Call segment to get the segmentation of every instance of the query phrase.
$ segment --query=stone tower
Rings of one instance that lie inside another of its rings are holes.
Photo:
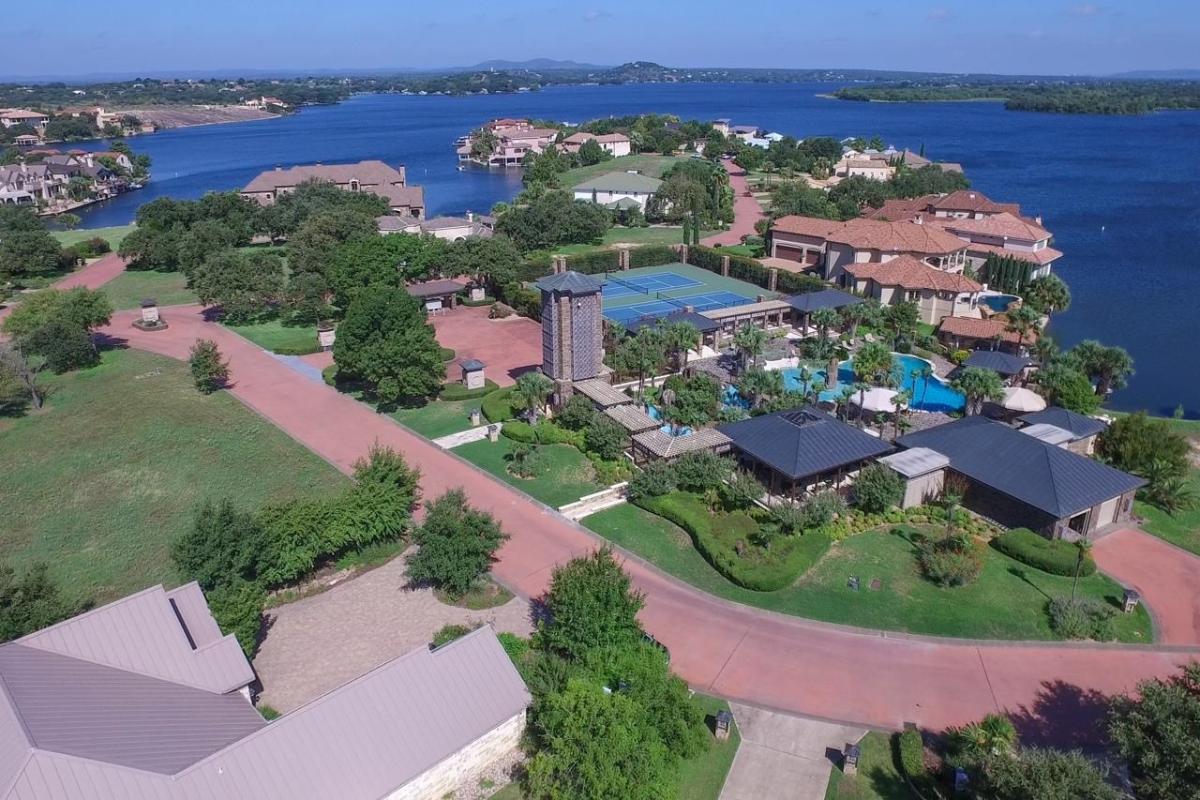
[[[543,341],[543,372],[560,386],[560,397],[563,401],[570,393],[562,391],[564,384],[596,377],[601,374],[603,354],[602,313],[602,281],[573,271],[567,271],[542,278],[535,284],[541,292],[541,314]]]

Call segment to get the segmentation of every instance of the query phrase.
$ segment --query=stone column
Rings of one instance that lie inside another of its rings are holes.
[[[619,268],[624,271],[630,269],[630,252],[628,247],[621,247],[619,250]]]
[[[776,291],[778,274],[778,268],[769,268],[768,289],[770,291]]]
[[[724,254],[721,258],[721,272],[722,276],[727,277],[729,276],[730,268],[730,257]]]
[[[690,263],[688,260],[689,249],[687,244],[676,245],[681,263]]]

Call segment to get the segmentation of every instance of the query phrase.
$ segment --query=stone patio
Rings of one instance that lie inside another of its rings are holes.
[[[429,643],[435,632],[448,624],[490,623],[496,631],[528,636],[532,631],[528,602],[515,598],[499,608],[477,611],[442,604],[430,589],[408,589],[404,556],[323,593],[267,611],[267,633],[253,665],[262,685],[261,701],[284,714],[399,656]]]

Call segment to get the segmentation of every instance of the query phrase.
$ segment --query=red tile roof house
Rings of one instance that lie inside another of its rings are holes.
[[[629,137],[620,133],[598,135],[585,132],[577,132],[565,138],[560,144],[564,151],[570,153],[577,153],[584,143],[591,140],[595,140],[603,150],[617,157],[625,156],[631,154],[631,141]]]
[[[846,287],[886,305],[914,301],[917,305],[921,321],[935,325],[945,317],[960,315],[969,316],[975,313],[977,295],[982,289],[982,285],[960,273],[942,271],[908,255],[903,255],[886,261],[848,264],[845,269],[844,283]]]
[[[407,184],[404,165],[394,168],[379,160],[366,160],[353,164],[327,165],[299,165],[286,169],[279,167],[261,173],[242,189],[240,195],[264,205],[271,205],[281,196],[295,190],[300,184],[310,181],[320,181],[332,183],[344,190],[354,192],[369,192],[385,198],[392,213],[403,217],[423,219],[426,214],[422,187]]]
[[[842,282],[847,264],[885,261],[903,255],[908,255],[938,269],[949,272],[961,272],[966,262],[966,243],[938,226],[915,221],[889,221],[859,218],[843,222],[797,216],[786,216],[777,220],[769,231],[768,256],[789,259],[809,265],[827,281]]]
[[[1019,354],[1021,349],[1018,334],[1006,330],[1006,320],[997,318],[944,317],[937,328],[937,336],[944,344],[953,349],[972,350],[978,349],[995,350]],[[1026,348],[1037,342],[1039,335],[1036,329],[1025,333],[1024,344]]]
[[[462,779],[518,745],[531,696],[491,629],[486,627],[432,651],[424,647],[394,660],[268,724],[241,693],[255,676],[234,638],[221,636],[197,585],[191,584],[169,591],[157,586],[0,647],[0,796],[9,800],[252,800],[355,800],[437,798],[453,791]]]
[[[978,269],[992,252],[1032,262],[1035,266],[1030,277],[1041,277],[1050,274],[1052,263],[1062,256],[1061,252],[1049,246],[1053,235],[1043,227],[1040,217],[1030,218],[1022,216],[1020,206],[1014,203],[996,203],[981,193],[968,190],[961,190],[945,195],[931,195],[910,199],[890,199],[868,215],[872,219],[894,221],[921,219],[927,223],[936,224],[967,242],[967,254],[972,266]]]

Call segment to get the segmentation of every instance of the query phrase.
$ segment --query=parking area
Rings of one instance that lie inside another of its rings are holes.
[[[429,316],[440,344],[455,351],[455,358],[447,370],[447,380],[458,380],[459,366],[464,360],[473,359],[484,362],[486,377],[502,387],[513,385],[517,376],[538,367],[542,360],[541,328],[538,323],[526,318],[515,316],[500,320],[488,319],[488,306],[475,307],[459,306],[455,309]]]

